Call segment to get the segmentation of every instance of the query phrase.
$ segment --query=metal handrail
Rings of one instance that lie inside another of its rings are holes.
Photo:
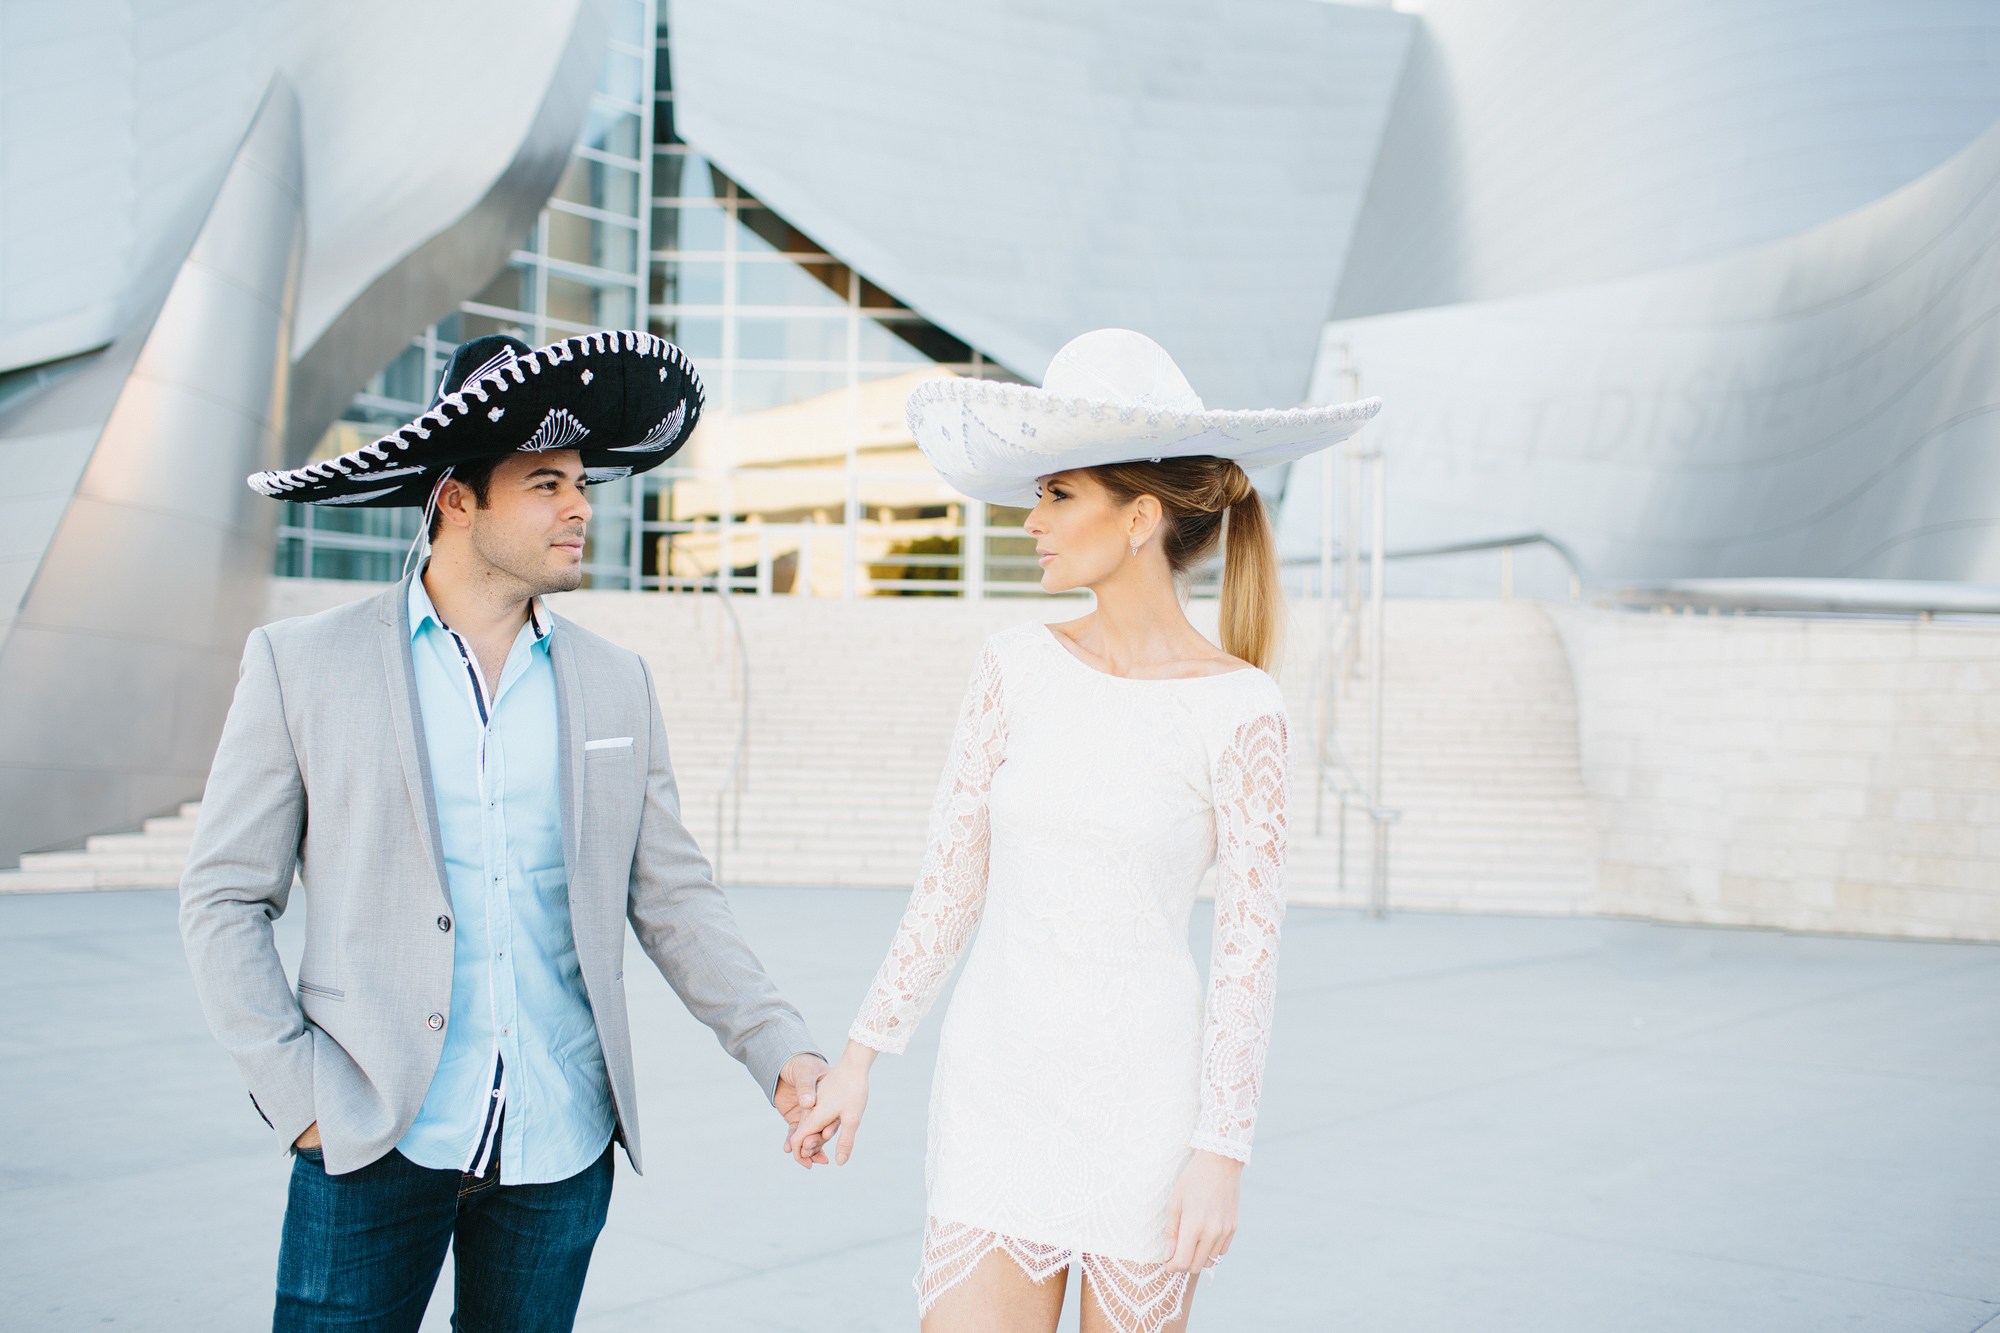
[[[1350,790],[1354,794],[1365,794],[1367,789],[1345,755],[1337,734],[1329,727],[1320,727],[1315,749],[1315,762],[1319,778],[1316,788],[1314,830],[1315,836],[1323,836],[1323,796],[1328,781],[1333,784],[1342,802],[1342,839],[1344,852],[1344,816],[1346,800]],[[1316,673],[1324,690],[1332,683],[1333,664],[1331,655],[1327,655]],[[1340,868],[1344,883],[1344,858]]]
[[[1337,734],[1331,727],[1321,728],[1314,756],[1316,773],[1314,823],[1314,836],[1323,836],[1324,793],[1332,784],[1338,804],[1336,852],[1336,897],[1345,898],[1347,857],[1347,811],[1352,797],[1366,797],[1369,791],[1346,756]],[[1386,915],[1387,847],[1387,825],[1400,819],[1402,811],[1370,802],[1364,809],[1377,828],[1371,845],[1370,912],[1378,918]],[[1334,660],[1329,653],[1318,672],[1322,689],[1336,689]]]
[[[1929,618],[1935,615],[2000,615],[2000,586],[1938,581],[1799,577],[1688,578],[1683,580],[1610,585],[1600,597],[1611,604],[1709,609],[1787,615],[1897,615]]]
[[[1385,560],[1418,559],[1493,550],[1508,552],[1522,546],[1543,545],[1555,552],[1569,570],[1571,581],[1571,600],[1579,600],[1585,590],[1592,586],[1582,558],[1562,540],[1541,532],[1531,532],[1507,536],[1386,551],[1382,554]],[[1322,557],[1291,557],[1283,563],[1296,566],[1320,564]],[[1336,554],[1345,554],[1336,546]]]
[[[1340,805],[1340,835],[1336,852],[1336,893],[1345,897],[1348,886],[1348,804],[1355,797],[1375,796],[1367,815],[1376,825],[1368,894],[1370,911],[1380,918],[1388,912],[1388,826],[1402,818],[1402,812],[1380,805],[1380,776],[1373,787],[1363,784],[1331,727],[1322,727],[1314,762],[1316,777],[1311,827],[1317,838],[1324,829],[1324,801],[1329,782]],[[1380,607],[1380,572],[1383,560],[1410,560],[1498,549],[1507,558],[1501,580],[1509,597],[1514,591],[1514,547],[1519,546],[1549,546],[1570,570],[1570,600],[1580,600],[1588,582],[1582,559],[1567,543],[1544,532],[1517,532],[1511,536],[1488,536],[1476,540],[1385,550],[1378,543],[1372,552],[1353,552],[1374,562],[1374,597]],[[1380,641],[1383,626],[1377,618],[1373,668],[1370,674],[1376,699],[1376,728],[1374,764],[1379,765],[1382,740]],[[1334,638],[1346,638],[1348,627],[1329,635],[1317,675],[1321,690],[1331,695],[1341,687],[1334,680]],[[1336,551],[1345,563],[1349,550],[1330,548],[1314,558],[1290,558],[1285,564],[1329,564]],[[1376,494],[1376,531],[1380,542],[1381,494]],[[1343,626],[1352,612],[1343,605],[1340,611]],[[1322,588],[1322,596],[1330,596],[1331,588]]]
[[[1326,618],[1316,682],[1320,693],[1316,751],[1315,833],[1323,832],[1324,793],[1330,781],[1339,802],[1336,893],[1345,896],[1347,861],[1347,808],[1354,795],[1365,797],[1365,810],[1373,822],[1369,898],[1370,913],[1378,919],[1386,916],[1388,891],[1388,827],[1401,813],[1383,805],[1384,689],[1383,642],[1386,630],[1383,608],[1384,537],[1386,513],[1384,458],[1379,449],[1352,443],[1322,460],[1322,532],[1320,597]],[[1368,609],[1369,634],[1366,673],[1371,682],[1371,777],[1365,784],[1343,753],[1334,721],[1338,699],[1354,667],[1363,606]],[[1343,588],[1336,616],[1333,598],[1335,469],[1337,462],[1347,469],[1348,518],[1343,531],[1356,537],[1354,546],[1339,549]],[[1371,508],[1368,591],[1364,594],[1353,561],[1358,552],[1364,475]]]
[[[740,823],[743,788],[747,778],[746,756],[751,702],[751,679],[745,637],[730,594],[718,588],[717,597],[733,628],[737,647],[741,704],[736,745],[717,795],[714,853],[715,883],[724,882],[725,831],[725,811],[732,792],[735,796],[733,834],[736,845],[740,851]]]
[[[1314,832],[1316,837],[1323,836],[1323,818],[1324,794],[1329,783],[1333,784],[1338,802],[1336,862],[1336,895],[1344,897],[1346,881],[1347,839],[1347,810],[1351,795],[1365,795],[1365,790],[1339,744],[1337,737],[1325,735],[1315,752],[1316,776]],[[1333,763],[1329,764],[1328,747],[1331,747]]]

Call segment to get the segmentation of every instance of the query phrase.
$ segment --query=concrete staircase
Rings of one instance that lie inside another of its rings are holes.
[[[717,800],[737,738],[741,693],[735,635],[714,599],[580,592],[555,599],[563,615],[646,656],[654,671],[672,744],[685,821],[731,883],[909,886],[921,864],[928,814],[966,680],[983,638],[1008,624],[1073,617],[1086,603],[883,598],[846,602],[800,598],[736,599],[750,666],[750,729],[740,814],[731,809],[718,844]],[[1388,606],[1385,803],[1404,812],[1391,835],[1391,905],[1402,908],[1567,913],[1592,909],[1593,881],[1588,815],[1579,772],[1574,695],[1562,649],[1545,614],[1531,602],[1409,601]],[[1351,905],[1366,902],[1370,824],[1359,805],[1349,811],[1345,890],[1340,889],[1336,805],[1329,793],[1322,830],[1315,833],[1310,656],[1318,636],[1300,624],[1281,676],[1292,710],[1296,755],[1289,882],[1295,902]],[[146,833],[93,838],[87,851],[27,857],[19,874],[0,874],[0,890],[131,887],[175,883],[198,806],[173,819],[148,821]],[[1336,726],[1346,753],[1366,778],[1369,685],[1357,680],[1339,701]],[[1214,603],[1195,604],[1197,624],[1213,633]]]
[[[142,832],[92,836],[83,850],[23,855],[19,871],[0,872],[0,892],[31,892],[166,887],[177,887],[201,806],[192,802],[181,805],[176,815],[145,820]]]
[[[1402,815],[1390,828],[1389,902],[1396,907],[1448,911],[1571,913],[1593,911],[1594,879],[1589,808],[1581,777],[1575,695],[1560,640],[1544,612],[1532,602],[1406,600],[1388,603],[1385,651],[1384,804]],[[1336,806],[1329,790],[1320,833],[1314,831],[1312,663],[1297,650],[1282,678],[1294,723],[1296,754],[1288,876],[1295,901],[1347,905],[1366,903],[1373,836],[1364,801],[1349,806],[1345,892],[1340,887]],[[1341,747],[1364,783],[1370,777],[1372,686],[1364,679],[1353,681],[1334,709]]]

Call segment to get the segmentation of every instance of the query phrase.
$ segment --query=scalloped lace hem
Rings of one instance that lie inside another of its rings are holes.
[[[921,1320],[941,1297],[967,1279],[988,1253],[1004,1252],[1037,1284],[1072,1266],[1080,1266],[1102,1314],[1121,1333],[1154,1333],[1181,1313],[1190,1275],[1168,1271],[1165,1264],[1128,1261],[1022,1239],[964,1224],[927,1217],[922,1265],[915,1280]]]

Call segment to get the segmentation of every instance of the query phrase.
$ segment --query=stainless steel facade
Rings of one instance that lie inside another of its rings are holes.
[[[91,369],[24,407],[12,425],[11,441],[32,449],[41,426],[63,427],[76,409],[111,400],[94,442],[88,462],[0,648],[0,696],[15,702],[0,712],[0,858],[68,841],[154,813],[200,789],[221,725],[242,643],[262,607],[262,563],[276,516],[242,485],[242,474],[276,460],[304,240],[303,164],[298,100],[282,78],[273,83],[158,314]]]
[[[2000,583],[2000,125],[1943,165],[1884,199],[1794,237],[1665,272],[1526,297],[1335,322],[1326,328],[1318,397],[1331,401],[1346,392],[1345,363],[1392,406],[1370,430],[1388,457],[1392,549],[1544,531],[1576,549],[1597,586],[1698,578],[1776,576]],[[1405,572],[1404,588],[1491,594],[1497,587],[1492,554]],[[1318,540],[1312,505],[1287,510],[1286,540],[1310,551]],[[1567,576],[1539,554],[1522,590],[1559,593]]]
[[[1077,334],[1106,325],[1142,330],[1168,348],[1212,407],[1294,406],[1301,398],[1417,19],[1385,9],[1294,0],[1122,0],[1092,5],[994,0],[913,9],[889,0],[826,6],[795,0],[676,0],[672,5],[679,132],[752,193],[917,310],[1015,371],[1037,379],[1057,349]]]
[[[1336,319],[1510,297],[1667,269],[1790,236],[1890,194],[1954,156],[2000,117],[2000,9],[1986,0],[1503,0],[1428,0],[1418,5],[1418,26],[1331,312]]]
[[[160,15],[141,6],[86,13],[9,3],[1,180],[9,199],[0,271],[0,377],[11,391],[0,404],[0,454],[19,483],[0,511],[0,687],[0,842],[0,861],[131,824],[200,792],[247,633],[261,612],[278,509],[243,486],[247,473],[283,462],[287,429],[313,437],[355,387],[353,366],[408,336],[395,321],[465,296],[502,264],[555,180],[580,123],[615,0],[523,6],[510,24],[495,23],[489,6],[453,0],[394,15],[408,44],[385,50],[356,14],[277,2],[247,21],[240,7],[197,2]],[[460,53],[439,78],[441,43]]]

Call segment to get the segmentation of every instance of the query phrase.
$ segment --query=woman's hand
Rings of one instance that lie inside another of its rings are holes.
[[[838,1140],[832,1161],[843,1166],[848,1161],[868,1099],[869,1070],[877,1053],[874,1049],[850,1040],[840,1059],[818,1083],[816,1101],[795,1124],[785,1140],[784,1150],[806,1167],[829,1162],[821,1146],[838,1129]]]
[[[1170,1271],[1199,1273],[1229,1250],[1237,1225],[1241,1161],[1205,1151],[1197,1151],[1179,1178],[1171,1198],[1166,1239],[1168,1250],[1166,1264]]]

